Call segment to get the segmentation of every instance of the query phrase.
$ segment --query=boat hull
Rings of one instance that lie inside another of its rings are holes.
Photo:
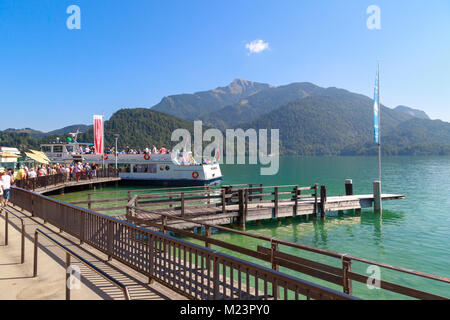
[[[123,178],[122,177],[121,184],[130,185],[151,186],[174,187],[209,186],[218,184],[222,181],[222,177],[209,180],[202,180],[180,179],[176,179],[170,180],[164,179],[144,179],[146,180],[141,179]]]

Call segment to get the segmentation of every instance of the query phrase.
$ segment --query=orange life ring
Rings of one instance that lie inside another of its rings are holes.
[[[199,173],[196,171],[192,173],[192,177],[195,179],[197,179],[199,177]]]
[[[150,158],[151,158],[149,154],[145,154],[144,159],[146,160],[150,160]]]
[[[106,160],[108,159],[108,155],[106,154],[104,154],[103,159]]]

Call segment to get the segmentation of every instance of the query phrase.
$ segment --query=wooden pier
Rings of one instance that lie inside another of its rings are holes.
[[[127,197],[110,199],[91,200],[91,195],[88,195],[88,200],[72,202],[72,204],[86,205],[91,209],[102,212],[113,210],[123,210],[127,220],[142,225],[149,225],[162,219],[162,213],[168,216],[167,224],[182,229],[187,229],[195,227],[195,223],[169,218],[182,217],[196,222],[201,221],[217,225],[236,224],[245,229],[246,222],[270,219],[276,219],[303,216],[313,219],[317,217],[325,218],[327,212],[355,210],[357,214],[364,208],[372,208],[374,201],[374,194],[353,195],[353,188],[346,183],[346,195],[328,196],[326,187],[317,185],[304,187],[296,185],[275,186],[251,185],[223,186],[219,189],[206,188],[200,189],[167,189],[152,193],[133,195],[129,191]],[[92,207],[97,203],[108,203],[114,201],[126,201],[123,206],[103,207]],[[401,199],[405,198],[405,195],[390,194],[382,194],[382,201]]]
[[[13,187],[10,202],[34,218],[38,218],[80,241],[80,245],[92,247],[124,267],[128,267],[147,277],[150,283],[157,282],[190,299],[275,299],[354,299],[352,286],[353,282],[366,283],[370,278],[365,274],[352,269],[352,263],[377,266],[384,269],[394,270],[404,275],[420,277],[450,285],[450,278],[425,273],[353,256],[345,253],[340,253],[262,235],[253,234],[203,222],[196,223],[202,232],[195,233],[191,231],[175,228],[167,224],[169,219],[183,220],[190,223],[194,222],[185,217],[173,217],[161,212],[161,223],[145,228],[25,190]],[[448,299],[440,295],[388,281],[383,278],[380,282],[380,288],[401,295],[419,299]],[[211,232],[213,228],[258,240],[245,247],[215,238]],[[341,288],[343,293],[303,279],[304,274]],[[169,232],[198,240],[199,245],[171,236]],[[37,233],[35,233],[34,270],[37,270]],[[255,263],[237,258],[235,254],[245,255],[260,262]],[[217,248],[225,248],[234,254],[228,255],[220,252]],[[136,200],[137,194],[129,202],[130,208]],[[233,201],[233,196],[225,196],[225,201]],[[289,273],[279,270],[279,266],[291,271]],[[188,200],[183,194],[184,201],[195,201],[192,199]],[[327,263],[320,258],[327,256]],[[8,216],[6,216],[6,231],[8,223]],[[137,212],[144,210],[134,207]],[[210,197],[213,190],[208,190]],[[263,192],[255,195],[261,197]],[[313,204],[321,204],[317,200]],[[318,258],[309,257],[312,254]]]

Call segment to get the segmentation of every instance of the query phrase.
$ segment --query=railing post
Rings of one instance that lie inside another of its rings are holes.
[[[81,211],[79,212],[80,220],[80,245],[82,245],[84,241],[83,242],[84,238],[84,221],[83,212]]]
[[[299,190],[298,190],[299,188],[297,184],[294,188],[294,197],[295,205],[294,212],[294,216],[296,216],[298,212],[298,204]]]
[[[108,249],[107,247],[108,255],[108,261],[110,261],[112,260],[113,252],[113,246],[114,230],[113,221],[109,220],[107,220],[107,243]]]
[[[314,213],[313,217],[315,218],[316,217],[319,210],[318,209],[318,185],[317,182],[314,186],[315,193],[314,194],[315,201],[314,208]]]
[[[185,201],[184,192],[181,192],[181,216],[184,216],[185,214]]]
[[[25,226],[23,220],[20,222],[22,223],[21,230],[21,264],[24,264],[25,258]]]
[[[343,281],[343,291],[344,293],[352,295],[352,282],[349,278],[349,277],[348,273],[352,271],[352,264],[351,259],[344,255],[342,258]]]
[[[169,201],[172,202],[172,190],[170,187],[169,192]],[[172,203],[169,203],[169,207],[172,208],[173,207]]]
[[[270,260],[271,258],[272,269],[278,271],[279,269],[279,268],[275,260],[276,256],[276,252],[277,253],[279,248],[277,243],[272,240],[271,243],[271,255]],[[273,295],[275,300],[277,300],[279,295],[279,288],[277,283],[275,281],[273,284]]]
[[[39,232],[35,231],[34,238],[34,252],[33,269],[33,277],[37,277],[38,269],[38,233]]]
[[[218,257],[216,256],[214,256],[213,277],[213,298],[214,300],[218,300],[219,298],[220,278],[220,273],[219,268]],[[224,277],[226,276],[225,274]]]
[[[274,212],[275,218],[278,218],[279,204],[279,200],[278,187],[274,187]]]
[[[326,186],[322,185],[321,188],[320,197],[321,195],[321,218],[324,219],[326,214],[326,207],[327,197],[326,190]]]
[[[209,206],[210,202],[210,188],[208,185],[207,198],[207,203]]]
[[[222,199],[222,213],[225,213],[226,211],[226,192],[224,188],[223,187],[221,191]]]
[[[71,275],[69,271],[70,263],[71,258],[69,253],[66,252],[66,285],[65,294],[66,300],[70,300],[70,277]]]
[[[166,230],[167,220],[167,216],[162,216],[162,232],[163,234],[167,234]]]
[[[243,189],[239,189],[238,191],[239,209],[239,225],[244,228],[245,228],[244,205],[244,191]]]
[[[205,243],[205,247],[207,248],[211,248],[211,246],[208,240],[211,235],[211,227],[209,226],[205,226],[205,236],[206,238]]]
[[[9,218],[9,214],[7,210],[5,210],[5,246],[8,246],[8,230]]]
[[[249,201],[251,202],[253,199],[252,194],[253,196],[253,184],[249,184]]]

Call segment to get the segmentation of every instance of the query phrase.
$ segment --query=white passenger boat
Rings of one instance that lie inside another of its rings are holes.
[[[103,164],[108,168],[116,168],[116,163],[119,170],[119,174],[123,181],[140,184],[166,186],[194,186],[209,185],[219,183],[222,178],[220,166],[216,161],[210,161],[201,163],[197,163],[193,160],[191,152],[187,152],[132,154],[103,154],[87,154],[82,151],[94,144],[88,143],[62,143],[58,142],[56,143],[47,143],[41,144],[41,151],[49,158],[52,163],[68,164],[80,161],[80,162],[95,163],[101,167]]]

